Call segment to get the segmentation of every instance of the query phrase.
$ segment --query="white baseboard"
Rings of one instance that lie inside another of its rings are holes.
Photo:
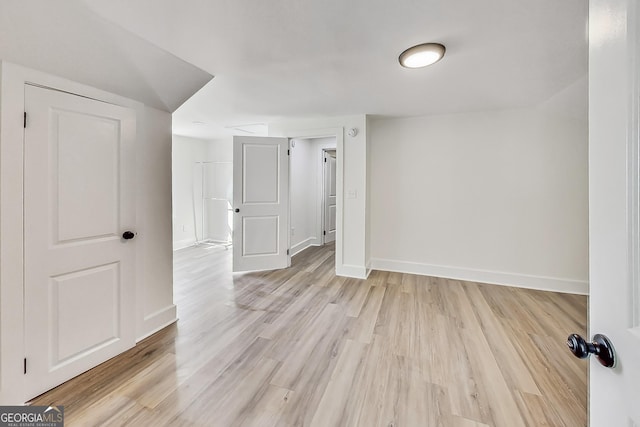
[[[301,252],[311,246],[313,246],[316,240],[314,237],[310,237],[291,247],[291,256],[293,256]]]
[[[173,304],[149,315],[145,316],[141,330],[138,335],[136,342],[138,342],[146,338],[178,320],[177,317],[177,311],[176,306]]]
[[[585,295],[589,295],[589,285],[588,281],[540,276],[473,269],[417,263],[402,261],[374,258],[371,262],[371,268],[378,270],[433,276],[460,280],[541,290]]]
[[[342,264],[344,265],[336,265],[336,275],[340,276],[356,278],[361,279],[366,279],[368,275],[367,273],[367,269],[363,266],[348,265]]]
[[[368,278],[372,270],[372,262],[370,258],[366,264],[366,278]]]
[[[195,244],[195,239],[183,239],[185,240],[175,241],[173,243],[173,249],[174,251],[185,248],[191,246]]]

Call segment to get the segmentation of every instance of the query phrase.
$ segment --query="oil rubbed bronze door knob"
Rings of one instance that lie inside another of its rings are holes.
[[[125,231],[122,236],[123,239],[128,240],[132,239],[135,237],[135,233],[131,231]]]
[[[567,340],[567,346],[576,358],[584,359],[588,358],[591,354],[595,355],[598,361],[605,367],[614,367],[616,362],[615,353],[613,346],[608,338],[601,334],[594,335],[593,342],[589,343],[584,338],[577,334],[571,334]]]

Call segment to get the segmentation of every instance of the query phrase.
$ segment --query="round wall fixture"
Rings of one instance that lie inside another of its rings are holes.
[[[423,44],[417,45],[410,48],[401,53],[399,57],[399,61],[402,66],[408,68],[419,68],[427,66],[439,61],[444,55],[446,50],[444,45],[437,43],[425,43]]]
[[[358,129],[356,128],[350,128],[348,131],[348,135],[352,137],[355,137],[358,133]]]

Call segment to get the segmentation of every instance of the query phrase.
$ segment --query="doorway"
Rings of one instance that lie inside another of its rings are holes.
[[[290,230],[291,254],[295,255],[312,246],[321,246],[326,243],[335,241],[336,229],[336,137],[311,137],[307,138],[295,138],[290,140]]]
[[[292,256],[311,246],[323,246],[324,218],[323,208],[324,180],[324,150],[336,150],[335,217],[336,265],[342,259],[340,250],[341,234],[341,190],[340,155],[342,148],[341,131],[292,137],[234,137],[233,177],[233,208],[234,216],[233,239],[233,272],[281,269],[290,266]]]
[[[176,135],[172,136],[172,189],[173,249],[176,250],[200,244],[210,247],[221,246],[226,248],[230,247],[232,228],[232,216],[233,144],[231,139],[207,140]]]

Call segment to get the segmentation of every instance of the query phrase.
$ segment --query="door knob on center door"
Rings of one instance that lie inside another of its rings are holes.
[[[588,358],[591,354],[594,354],[599,362],[606,367],[614,367],[616,362],[615,357],[615,353],[613,346],[608,338],[601,334],[594,335],[593,342],[589,343],[584,338],[577,334],[571,334],[567,340],[567,346],[576,358],[584,359]]]
[[[132,239],[135,237],[135,233],[131,231],[125,231],[122,236],[123,239],[128,240]]]
[[[234,211],[237,213],[241,212],[240,211],[240,209],[236,208]]]

